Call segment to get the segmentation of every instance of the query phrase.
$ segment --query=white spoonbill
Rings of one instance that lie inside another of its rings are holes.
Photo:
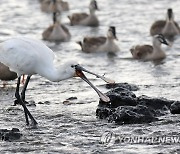
[[[0,44],[0,62],[9,67],[11,71],[13,71],[17,73],[18,77],[17,85],[15,93],[16,101],[20,104],[21,104],[24,109],[25,116],[27,125],[29,125],[29,117],[32,121],[32,124],[34,125],[38,124],[27,108],[25,104],[25,92],[27,88],[27,86],[32,75],[37,74],[51,81],[56,82],[60,81],[74,77],[80,77],[85,81],[96,91],[99,96],[104,102],[108,102],[110,101],[109,97],[108,97],[99,91],[86,77],[83,73],[82,71],[84,71],[94,75],[97,77],[102,79],[107,82],[113,82],[112,80],[108,79],[107,80],[104,76],[100,76],[85,69],[75,62],[73,61],[68,62],[60,66],[56,67],[53,62],[54,60],[54,55],[53,51],[40,41],[28,38],[20,37],[16,37],[18,38],[12,38],[1,43]],[[21,96],[19,92],[19,87],[22,74],[23,75],[27,75],[27,78],[21,93]]]

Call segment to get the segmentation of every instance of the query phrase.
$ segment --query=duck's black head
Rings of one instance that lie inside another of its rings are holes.
[[[169,45],[169,44],[166,40],[163,34],[159,34],[155,36],[162,44]]]
[[[110,26],[108,32],[110,32],[112,36],[116,39],[117,39],[116,34],[116,30],[115,26]]]
[[[173,18],[173,11],[170,7],[167,11],[167,15],[169,20]]]

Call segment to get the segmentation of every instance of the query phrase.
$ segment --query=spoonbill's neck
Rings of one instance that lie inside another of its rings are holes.
[[[66,69],[68,68],[64,66],[66,65],[61,65],[57,67],[54,66],[50,68],[48,68],[40,73],[38,74],[53,82],[57,82],[68,79],[73,77],[74,75],[73,68],[72,70],[68,69]]]

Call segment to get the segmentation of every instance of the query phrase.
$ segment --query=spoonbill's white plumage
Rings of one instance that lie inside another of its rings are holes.
[[[107,82],[111,82],[112,81],[105,78],[94,73],[88,71],[80,66],[77,62],[71,61],[68,62],[60,66],[56,67],[54,64],[54,55],[53,51],[40,41],[32,39],[21,37],[17,37],[19,38],[13,38],[8,40],[1,43],[0,44],[0,61],[4,64],[10,68],[10,70],[16,72],[18,76],[17,88],[16,89],[15,96],[17,99],[16,101],[23,106],[25,114],[26,119],[26,123],[29,124],[28,115],[31,120],[32,120],[33,124],[37,124],[36,120],[33,117],[27,108],[24,102],[25,102],[25,92],[30,79],[32,75],[37,74],[51,81],[57,82],[60,81],[70,78],[75,77],[80,77],[89,84],[96,91],[99,96],[104,102],[108,102],[110,101],[109,97],[108,97],[102,93],[94,86],[92,84],[85,76],[82,71],[84,71],[94,75],[98,77],[99,78],[101,78]],[[23,89],[20,96],[19,92],[19,88],[21,77],[23,74],[28,75]]]

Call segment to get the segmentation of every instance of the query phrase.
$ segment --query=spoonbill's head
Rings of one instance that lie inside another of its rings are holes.
[[[111,84],[116,83],[113,80],[106,78],[103,76],[101,76],[92,72],[91,72],[84,68],[80,65],[76,63],[71,64],[70,62],[68,65],[71,66],[67,68],[66,66],[66,72],[68,71],[71,75],[73,77],[79,77],[89,84],[97,93],[102,101],[106,102],[110,102],[110,101],[109,97],[104,94],[97,89],[88,79],[83,72],[86,72],[90,74],[94,75],[98,78],[100,78],[106,82],[109,83],[113,83]]]

